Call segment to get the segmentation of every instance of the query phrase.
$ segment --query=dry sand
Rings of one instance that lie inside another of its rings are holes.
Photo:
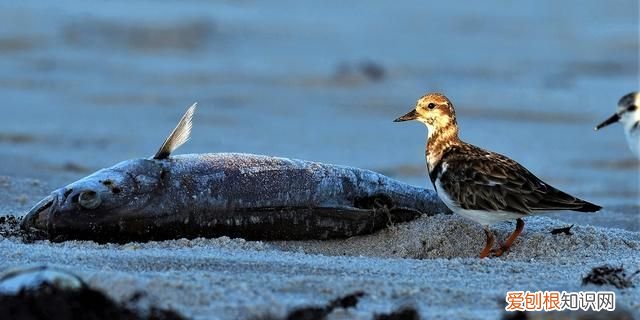
[[[640,316],[640,288],[617,289],[610,286],[581,286],[581,279],[594,267],[605,264],[622,265],[630,272],[640,269],[640,233],[619,229],[577,225],[572,229],[573,235],[551,234],[551,229],[566,226],[566,222],[546,217],[528,217],[525,230],[510,252],[503,257],[480,260],[476,257],[484,242],[484,234],[480,226],[454,215],[439,215],[397,225],[372,235],[329,241],[259,242],[225,238],[103,245],[85,241],[54,243],[43,241],[26,244],[16,237],[0,238],[0,269],[36,264],[54,265],[78,273],[91,285],[104,290],[115,299],[125,301],[139,291],[146,292],[141,307],[151,304],[166,308],[174,308],[186,316],[198,319],[244,319],[272,314],[278,316],[300,306],[321,305],[339,296],[360,290],[367,293],[355,309],[333,311],[330,319],[371,319],[373,314],[387,312],[406,305],[415,306],[424,318],[499,318],[503,312],[505,292],[511,290],[567,290],[611,290],[617,293],[617,307],[631,310],[636,317]],[[33,181],[5,178],[4,197],[32,189]],[[514,228],[513,224],[505,223],[492,227],[498,238],[503,238]],[[16,200],[13,207],[17,208],[21,202]]]

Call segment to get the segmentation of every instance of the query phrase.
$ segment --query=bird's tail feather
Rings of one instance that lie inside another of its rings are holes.
[[[603,208],[598,205],[588,202],[570,195],[557,189],[556,189],[551,193],[546,195],[544,199],[538,204],[539,208],[534,208],[534,211],[561,210],[568,210],[582,212],[596,212]]]

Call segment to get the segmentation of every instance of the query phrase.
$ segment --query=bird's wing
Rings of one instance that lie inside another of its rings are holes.
[[[586,202],[561,191],[542,181],[517,162],[499,154],[473,147],[457,156],[447,159],[448,170],[444,171],[440,179],[440,183],[444,189],[448,191],[449,196],[464,209],[477,210],[516,212],[523,214],[529,214],[536,211],[563,210],[590,211],[597,211],[600,207]],[[450,170],[453,166],[457,170]]]

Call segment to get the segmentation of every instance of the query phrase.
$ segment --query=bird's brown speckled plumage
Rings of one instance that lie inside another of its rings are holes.
[[[521,165],[515,161],[497,153],[487,151],[467,143],[460,142],[450,146],[445,150],[437,166],[430,174],[434,183],[437,177],[441,185],[453,199],[464,209],[474,210],[503,211],[515,212],[525,215],[541,211],[559,210],[594,211],[600,208],[589,203],[572,196],[557,189],[542,181]],[[450,170],[437,172],[445,163]]]
[[[500,154],[485,150],[460,140],[454,106],[448,98],[439,93],[429,93],[419,99],[414,110],[399,118],[395,121],[419,120],[428,127],[428,140],[425,152],[430,179],[439,196],[451,210],[484,225],[487,236],[487,243],[480,257],[486,257],[491,251],[493,236],[487,226],[495,222],[514,219],[518,221],[516,230],[498,250],[492,251],[497,255],[502,255],[524,228],[524,223],[520,218],[540,212],[559,210],[569,210],[585,212],[597,212],[601,207],[572,196],[557,189],[544,182],[514,160]]]

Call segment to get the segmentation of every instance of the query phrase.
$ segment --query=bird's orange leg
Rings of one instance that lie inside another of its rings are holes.
[[[501,246],[500,248],[492,252],[494,256],[498,257],[500,256],[505,252],[509,250],[513,243],[519,235],[520,235],[524,228],[525,222],[521,219],[517,219],[516,229],[514,231]]]
[[[481,251],[480,256],[481,259],[486,257],[491,253],[494,242],[494,238],[493,234],[489,229],[489,227],[485,225],[484,228],[485,233],[486,237],[486,244],[483,250]]]

